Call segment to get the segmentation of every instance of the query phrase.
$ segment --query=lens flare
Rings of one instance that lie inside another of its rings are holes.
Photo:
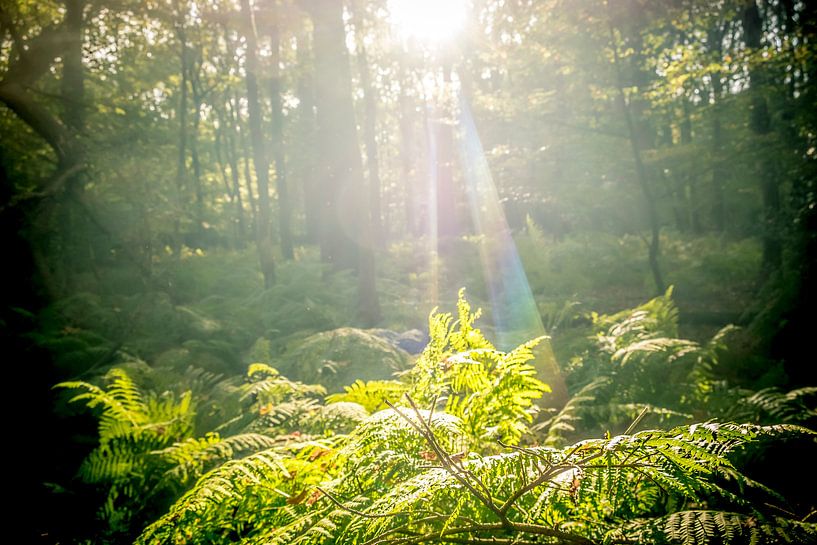
[[[463,175],[473,224],[480,241],[480,257],[491,303],[491,313],[500,350],[508,350],[530,339],[546,333],[506,219],[474,121],[467,103],[461,97],[460,102],[459,130],[460,161],[463,166]],[[565,386],[549,344],[546,340],[538,351],[537,366],[542,376],[552,387],[554,402],[559,403],[566,392]]]
[[[438,45],[452,40],[463,27],[466,19],[466,7],[465,0],[388,0],[389,18],[401,37],[406,40],[416,40],[424,44],[433,45]]]

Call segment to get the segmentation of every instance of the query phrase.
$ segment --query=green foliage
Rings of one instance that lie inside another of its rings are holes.
[[[409,355],[369,330],[345,327],[314,334],[300,341],[296,341],[276,360],[276,364],[285,375],[305,382],[325,384],[333,393],[339,391],[344,384],[348,384],[358,380],[380,380],[387,379],[397,372],[406,370],[410,365]]]
[[[82,381],[62,382],[55,387],[82,391],[72,398],[70,402],[84,402],[87,407],[99,413],[99,445],[85,458],[77,474],[84,482],[102,487],[106,491],[104,503],[99,514],[108,524],[110,533],[126,531],[146,507],[143,495],[157,484],[157,473],[153,453],[176,442],[189,439],[193,431],[195,407],[190,390],[178,396],[167,393],[160,395],[143,392],[124,370],[113,368],[103,379],[107,386],[101,387]]]
[[[507,353],[498,351],[473,324],[481,314],[479,310],[473,313],[461,289],[457,304],[457,321],[451,314],[433,312],[429,318],[429,343],[407,376],[411,386],[409,394],[423,404],[432,405],[441,402],[445,412],[461,418],[470,436],[484,445],[493,444],[497,438],[514,445],[527,430],[538,409],[534,402],[551,389],[535,377],[535,369],[528,362],[533,359],[533,348],[543,339],[534,339]]]
[[[792,441],[817,450],[817,432],[781,421],[809,423],[813,415],[814,388],[785,393],[766,391],[742,396],[733,409],[736,418],[758,419],[771,425],[711,421],[636,432],[644,418],[657,416],[664,422],[691,418],[679,410],[710,399],[720,386],[713,373],[722,335],[703,346],[676,338],[677,314],[669,293],[630,311],[594,318],[598,332],[589,348],[573,366],[575,376],[597,373],[547,422],[533,425],[537,401],[548,387],[536,379],[529,364],[536,339],[506,353],[496,350],[475,325],[477,318],[461,291],[455,316],[433,312],[429,318],[430,342],[413,367],[394,381],[358,381],[323,399],[325,388],[290,380],[266,363],[250,364],[244,382],[232,390],[240,411],[214,430],[194,436],[190,393],[173,403],[143,393],[123,370],[111,371],[107,389],[79,381],[59,386],[84,390],[74,398],[99,411],[101,446],[120,436],[144,441],[157,426],[166,427],[186,413],[186,427],[174,428],[174,439],[145,444],[113,465],[99,461],[109,455],[92,454],[85,463],[97,472],[82,471],[83,478],[110,484],[117,470],[132,476],[128,486],[136,494],[176,499],[164,514],[147,526],[137,540],[138,545],[189,544],[410,544],[427,542],[456,543],[570,543],[578,545],[629,542],[709,544],[720,543],[803,543],[817,538],[817,525],[802,520],[812,506],[794,503],[751,473],[745,466],[772,446]],[[597,426],[620,422],[631,423],[623,433],[576,441],[571,438]],[[669,393],[656,390],[676,366],[681,380]],[[114,495],[111,514],[122,514]]]
[[[701,375],[715,364],[721,335],[704,345],[677,337],[678,325],[678,311],[671,298],[672,288],[666,293],[638,307],[611,315],[592,314],[593,325],[596,332],[585,351],[571,361],[571,380],[575,394],[560,411],[540,427],[547,429],[546,444],[560,445],[571,438],[576,438],[575,430],[594,430],[600,434],[628,423],[645,407],[663,423],[677,423],[690,420],[692,411],[699,411],[706,396],[705,390],[709,380]]]
[[[786,392],[782,392],[774,388],[767,388],[742,397],[729,409],[727,414],[733,419],[742,421],[763,422],[786,422],[802,424],[814,424],[817,417],[817,387],[805,387]]]
[[[720,543],[727,545],[773,543],[806,543],[814,541],[817,537],[817,526],[775,516],[761,517],[754,515],[716,511],[689,510],[648,521],[638,521],[620,530],[614,539],[629,540],[638,543],[681,543],[685,545]]]
[[[392,380],[368,381],[356,380],[353,384],[344,387],[345,392],[332,394],[326,397],[327,402],[331,403],[344,402],[354,402],[364,407],[368,412],[372,413],[385,408],[387,402],[396,403],[408,389],[408,385],[403,382]]]
[[[759,426],[709,423],[665,430],[651,430],[600,440],[587,440],[561,449],[515,447],[511,451],[491,456],[454,454],[464,437],[455,417],[413,409],[382,411],[355,431],[344,448],[324,455],[339,464],[307,500],[292,497],[287,491],[304,477],[292,477],[287,460],[267,451],[213,470],[165,516],[142,535],[137,543],[218,542],[318,544],[325,543],[411,543],[428,541],[479,542],[533,542],[612,543],[624,540],[676,543],[711,543],[722,537],[726,543],[801,543],[815,538],[817,525],[779,516],[779,497],[743,475],[730,459],[730,455],[759,441],[806,435],[814,439],[814,433],[794,426]],[[767,493],[766,503],[752,504],[743,496],[749,486]]]

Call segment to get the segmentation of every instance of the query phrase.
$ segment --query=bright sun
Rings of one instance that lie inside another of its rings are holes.
[[[397,29],[403,39],[415,40],[428,45],[438,45],[451,40],[457,35],[464,25],[466,13],[466,0],[389,0],[388,4],[391,22]]]

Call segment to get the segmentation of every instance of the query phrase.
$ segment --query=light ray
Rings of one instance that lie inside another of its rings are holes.
[[[461,97],[460,102],[459,127],[460,133],[458,138],[465,186],[474,227],[479,238],[480,256],[491,304],[491,312],[500,349],[508,350],[530,339],[546,333],[506,219],[476,127],[467,102]],[[547,339],[539,351],[538,366],[543,376],[550,384],[557,399],[565,393],[565,387]]]

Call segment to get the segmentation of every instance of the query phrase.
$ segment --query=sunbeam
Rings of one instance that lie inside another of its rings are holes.
[[[543,324],[501,205],[496,187],[469,106],[463,97],[459,100],[459,148],[467,198],[475,231],[479,238],[480,257],[487,290],[489,294],[498,347],[507,351],[528,339],[546,334]],[[539,369],[553,389],[554,399],[566,394],[565,386],[547,339],[539,352],[538,362]]]

